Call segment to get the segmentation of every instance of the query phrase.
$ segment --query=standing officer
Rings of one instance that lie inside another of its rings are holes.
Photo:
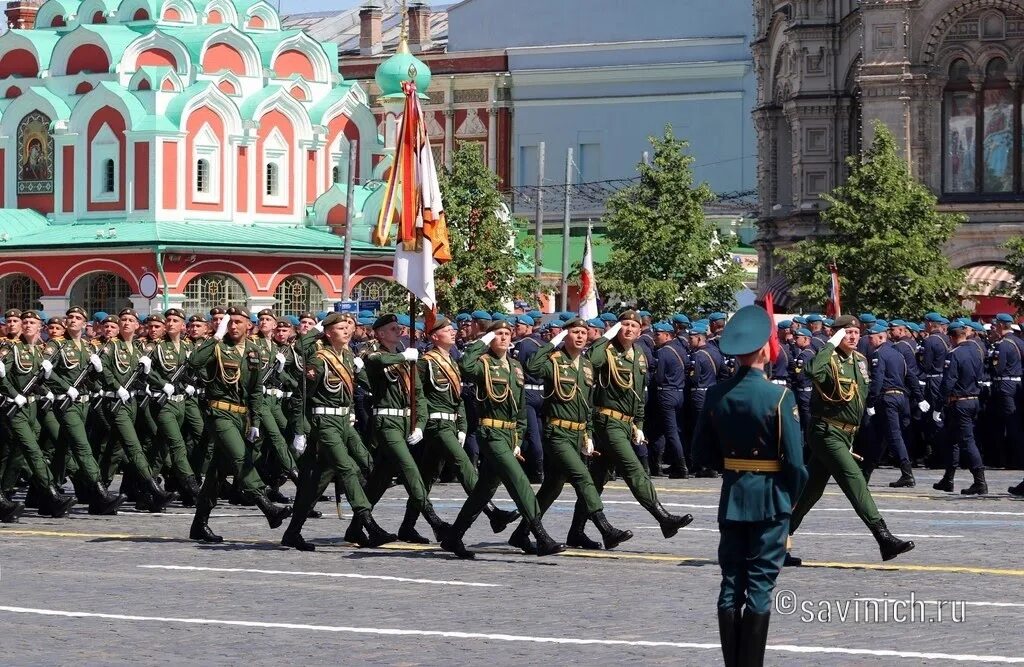
[[[1022,430],[1021,414],[1018,410],[1021,393],[1021,377],[1024,373],[1022,362],[1024,358],[1024,344],[1012,332],[1013,317],[1008,314],[1000,312],[996,317],[992,327],[992,335],[997,341],[992,348],[992,391],[991,398],[995,420],[993,426],[994,447],[1000,451],[1001,457],[1008,467],[1019,467],[1024,457],[1024,430]]]
[[[808,368],[816,353],[814,351],[811,344],[813,339],[809,330],[800,327],[794,336],[793,348],[795,353],[791,363],[791,381],[800,416],[801,430],[805,437],[810,421],[810,409],[813,386],[812,380],[808,373]]]
[[[696,428],[694,447],[695,459],[710,467],[724,467],[718,516],[720,535],[718,557],[723,576],[718,603],[719,630],[725,665],[762,665],[775,583],[783,564],[792,506],[807,478],[803,463],[798,410],[792,393],[785,388],[768,382],[762,369],[770,360],[768,337],[775,334],[770,315],[758,306],[745,306],[731,318],[721,338],[722,352],[736,356],[739,366],[736,376],[710,389]]]
[[[966,325],[960,322],[952,322],[948,328],[953,348],[947,356],[943,377],[938,391],[936,409],[933,413],[933,420],[937,423],[945,422],[947,426],[946,443],[948,448],[946,469],[943,478],[932,487],[938,490],[953,492],[955,474],[963,451],[974,482],[960,493],[967,495],[982,495],[988,492],[983,463],[975,439],[975,425],[979,410],[980,381],[983,373],[983,364],[975,346],[968,338]]]
[[[704,404],[706,392],[719,381],[719,377],[728,377],[722,371],[725,361],[717,345],[711,345],[708,341],[708,328],[702,323],[695,323],[689,331],[690,351],[689,406],[689,422],[692,426],[689,430],[691,436]],[[718,476],[716,471],[706,467],[697,467],[695,476],[713,478]]]
[[[924,316],[928,334],[922,342],[919,351],[919,363],[921,374],[921,380],[925,382],[924,399],[937,409],[941,409],[942,405],[939,401],[939,388],[943,377],[945,360],[950,348],[949,340],[946,334],[946,326],[950,323],[947,319],[935,312],[930,312]],[[925,455],[929,463],[935,463],[944,446],[944,431],[942,424],[926,418],[922,423],[922,434],[926,449]]]
[[[808,468],[808,480],[792,513],[790,535],[796,532],[805,516],[820,498],[829,479],[834,478],[860,518],[869,528],[878,543],[883,560],[890,560],[914,548],[914,542],[900,540],[892,535],[880,515],[852,451],[853,442],[864,415],[868,384],[867,359],[856,350],[861,336],[858,320],[849,314],[835,318],[836,332],[812,361],[807,370],[814,384],[811,407],[811,422],[807,435],[807,443],[812,455]],[[787,564],[800,565],[800,560],[787,555]]]
[[[543,461],[544,456],[541,438],[541,414],[544,404],[542,379],[527,373],[525,377],[527,416],[527,432],[523,448],[527,476],[532,484],[542,483],[544,470]],[[516,318],[516,331],[521,336],[514,345],[512,355],[525,369],[532,357],[543,344],[542,340],[533,333],[534,321],[529,315],[521,315]]]
[[[660,436],[670,464],[669,477],[675,479],[689,478],[684,441],[686,380],[690,361],[688,352],[675,335],[672,325],[666,322],[658,322],[653,328],[656,342],[654,379],[657,404],[657,416],[660,422]],[[652,477],[656,471],[660,475],[660,455],[653,455],[652,460]]]

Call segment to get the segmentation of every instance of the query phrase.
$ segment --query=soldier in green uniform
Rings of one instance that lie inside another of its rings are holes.
[[[582,353],[588,342],[588,324],[578,317],[567,322],[561,332],[531,356],[525,368],[527,375],[543,379],[544,385],[543,415],[545,422],[543,439],[545,469],[543,482],[536,495],[542,516],[560,494],[567,480],[573,487],[579,501],[586,509],[586,514],[602,534],[604,548],[611,549],[632,537],[632,532],[613,528],[604,515],[601,499],[583,457],[590,457],[594,454],[591,396],[594,385],[593,363]],[[575,513],[566,541],[567,546],[597,550],[601,546],[587,537],[584,532],[585,524],[578,521],[579,514]],[[529,526],[523,521],[508,542],[530,553],[534,548],[528,537]]]
[[[512,336],[512,325],[504,319],[492,323],[489,332],[466,348],[460,362],[460,370],[477,388],[476,395],[480,420],[477,438],[484,464],[477,482],[460,511],[458,517],[441,543],[441,548],[468,560],[475,556],[463,545],[463,536],[490,500],[501,483],[512,498],[537,541],[536,550],[537,555],[551,555],[562,551],[566,548],[552,539],[542,525],[539,506],[527,476],[519,464],[522,459],[520,447],[527,425],[524,376],[520,363],[508,354]]]
[[[461,374],[456,361],[451,358],[456,332],[451,322],[445,317],[440,317],[426,333],[434,346],[417,361],[420,381],[425,397],[428,416],[424,433],[423,451],[419,460],[419,468],[428,492],[439,476],[443,465],[447,460],[455,467],[456,475],[468,496],[477,484],[478,474],[464,449],[467,430],[466,412],[462,399],[462,385]],[[520,516],[517,510],[500,510],[489,501],[483,511],[488,516],[493,533],[499,533]],[[428,543],[429,541],[414,529],[418,515],[411,503],[407,503],[406,513],[398,533],[400,540],[413,543]]]
[[[400,474],[409,497],[409,504],[417,512],[423,515],[439,540],[449,527],[434,511],[418,467],[409,448],[422,441],[428,413],[419,375],[413,365],[420,355],[414,346],[398,352],[401,341],[401,327],[395,314],[384,314],[375,321],[374,326],[380,345],[365,356],[366,371],[373,399],[374,434],[377,442],[373,470],[367,482],[366,493],[371,505],[375,506],[390,485],[390,481],[396,473]],[[357,516],[350,531],[357,527],[360,520]]]
[[[314,551],[316,546],[305,541],[301,534],[302,526],[318,499],[332,480],[339,477],[355,516],[348,536],[363,546],[375,547],[397,540],[397,536],[388,533],[377,524],[371,513],[371,506],[359,481],[359,467],[350,444],[359,437],[350,419],[352,412],[357,376],[363,373],[363,361],[353,355],[348,344],[356,323],[349,314],[330,313],[320,325],[329,344],[314,350],[305,365],[305,395],[301,398],[307,410],[292,444],[299,453],[299,483],[291,520],[280,544],[304,551]],[[320,334],[320,329],[313,329],[312,334]]]
[[[189,369],[194,393],[185,400],[185,420],[190,439],[187,443],[192,445],[189,454],[189,462],[198,479],[205,475],[213,455],[212,437],[207,426],[207,410],[205,402],[205,389],[208,378],[200,371]],[[210,336],[212,332],[204,316],[200,314],[189,316],[187,328],[189,344],[192,350]]]
[[[194,369],[204,371],[210,379],[206,389],[215,449],[214,460],[201,488],[190,533],[190,539],[215,543],[223,540],[208,527],[209,516],[218,501],[221,476],[227,473],[233,475],[235,484],[245,499],[255,502],[267,519],[271,528],[277,528],[291,513],[291,508],[278,506],[270,501],[265,494],[263,482],[255,470],[252,448],[246,443],[258,440],[260,433],[260,405],[264,391],[260,383],[260,359],[258,350],[247,338],[249,315],[245,308],[232,306],[221,318],[214,335],[196,348],[187,362]]]
[[[89,500],[89,514],[114,515],[125,497],[109,493],[102,483],[98,466],[85,429],[90,400],[87,382],[99,376],[103,372],[102,362],[82,336],[87,318],[85,311],[79,307],[70,307],[66,313],[66,339],[62,341],[49,341],[44,347],[42,364],[47,387],[55,396],[55,410],[60,426],[60,432],[54,456],[54,476],[57,481],[63,479],[64,464],[69,448],[77,468],[76,480],[83,487],[77,490],[79,496]]]
[[[133,309],[123,309],[119,314],[121,334],[106,344],[101,351],[102,369],[101,389],[109,423],[112,429],[110,447],[123,449],[136,481],[142,488],[142,507],[153,513],[161,512],[177,495],[163,490],[155,479],[136,430],[138,410],[137,390],[144,385],[145,376],[151,369],[152,362],[147,348],[145,355],[133,338],[139,326],[138,314]]]
[[[860,334],[859,322],[854,316],[845,315],[836,318],[834,324],[835,333],[810,362],[805,371],[813,382],[810,422],[806,436],[811,458],[808,465],[809,479],[792,513],[790,535],[795,533],[806,515],[820,498],[830,477],[834,478],[860,518],[871,531],[878,543],[883,560],[890,560],[914,548],[914,542],[900,540],[890,533],[875,504],[852,449],[855,437],[864,415],[869,378],[866,358],[857,350]],[[800,560],[787,554],[786,565],[800,565]]]
[[[279,376],[284,370],[287,359],[273,339],[278,320],[271,309],[264,309],[258,313],[257,331],[252,340],[260,354],[261,372],[266,379],[263,385],[264,397],[260,405],[261,447],[262,470],[268,481],[289,479],[297,484],[297,466],[284,435],[288,425],[281,410],[281,403],[284,393]],[[278,483],[271,487],[270,497],[278,502],[286,502],[277,489]]]
[[[692,515],[677,516],[669,513],[658,500],[655,489],[633,448],[647,441],[642,429],[645,415],[647,368],[646,357],[636,343],[641,331],[641,319],[635,310],[627,310],[620,314],[617,323],[611,327],[592,345],[587,353],[595,374],[593,429],[598,456],[591,463],[591,473],[599,495],[603,490],[609,468],[614,468],[623,478],[636,499],[658,522],[664,537],[670,538],[694,519]],[[573,525],[585,525],[591,513],[583,500],[577,500]]]
[[[774,325],[768,313],[757,305],[741,308],[727,324],[720,340],[721,353],[737,357],[738,373],[710,388],[695,429],[694,457],[697,464],[724,470],[718,516],[720,536],[718,559],[723,574],[717,610],[725,666],[763,664],[774,586],[783,564],[790,517],[794,501],[807,478],[803,462],[799,414],[793,393],[784,387],[772,383],[762,370],[770,358],[769,338],[774,332]]]
[[[16,407],[10,415],[9,424],[15,461],[24,461],[32,483],[41,493],[39,512],[41,516],[62,517],[66,515],[75,502],[74,496],[62,494],[51,473],[50,468],[38,441],[41,429],[38,417],[38,393],[42,371],[42,353],[37,341],[41,322],[36,311],[27,311],[22,315],[19,310],[19,338],[0,347],[0,387],[6,399],[2,409],[10,411],[12,404]],[[10,467],[6,472],[0,492],[0,521],[9,522],[17,518],[17,504],[8,500],[2,490],[12,488],[15,480],[8,478],[12,470],[16,471],[21,467],[9,462]],[[35,387],[29,392],[30,382]]]

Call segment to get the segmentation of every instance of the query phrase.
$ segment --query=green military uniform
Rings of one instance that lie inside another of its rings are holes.
[[[593,397],[593,425],[595,448],[599,454],[591,463],[591,474],[599,494],[603,491],[609,467],[613,466],[623,478],[635,498],[660,523],[664,537],[671,537],[681,528],[692,521],[692,515],[677,517],[668,513],[658,500],[654,486],[634,450],[634,443],[642,432],[645,414],[647,367],[646,357],[634,342],[625,349],[617,339],[601,337],[591,347],[587,353],[595,374],[596,385]],[[581,498],[576,504],[573,522],[583,526],[591,514]],[[639,323],[640,319],[634,311],[624,311],[618,321],[631,320]]]
[[[183,433],[186,417],[186,404],[190,397],[187,391],[188,358],[193,346],[186,340],[173,341],[164,339],[152,343],[150,353],[152,367],[147,379],[150,395],[149,408],[156,424],[171,472],[181,488],[187,494],[186,499],[190,504],[194,502],[199,489],[188,455],[188,450]],[[168,395],[163,389],[169,385],[174,392]]]
[[[912,542],[903,542],[890,534],[869,491],[868,486],[852,452],[853,443],[864,413],[868,394],[869,374],[866,358],[856,350],[848,352],[837,349],[835,339],[824,345],[805,370],[814,383],[810,409],[811,415],[806,437],[811,457],[808,467],[809,478],[801,496],[794,507],[790,524],[790,534],[795,533],[810,510],[820,498],[830,477],[834,478],[863,522],[869,527],[879,544],[885,561],[915,547]],[[838,331],[857,325],[857,320],[851,316],[842,316],[836,320],[834,328]],[[789,564],[800,564],[798,559],[788,558]]]
[[[263,461],[262,469],[276,477],[278,472],[284,472],[293,482],[297,482],[295,461],[284,435],[287,429],[287,422],[281,409],[281,403],[284,394],[278,376],[278,347],[271,337],[258,334],[251,339],[260,356],[260,373],[266,377],[263,387],[264,397],[260,404],[261,443],[262,449],[259,456]]]
[[[722,573],[718,613],[725,665],[762,664],[775,582],[783,564],[792,505],[807,477],[803,462],[799,415],[793,392],[771,382],[760,368],[744,365],[733,376],[709,389],[695,429],[694,456],[697,463],[724,471],[718,514],[720,537],[718,558]],[[727,325],[721,340],[723,354],[749,355],[763,349],[775,327],[768,313],[758,306],[746,306],[736,313]]]

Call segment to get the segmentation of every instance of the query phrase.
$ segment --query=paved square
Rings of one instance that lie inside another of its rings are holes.
[[[191,510],[174,506],[165,516],[122,511],[117,517],[90,517],[81,507],[67,520],[43,519],[28,511],[19,524],[0,526],[0,651],[6,664],[394,664],[411,665],[462,664],[719,664],[715,607],[718,586],[716,510],[720,480],[657,480],[660,497],[671,511],[694,513],[695,522],[668,541],[620,482],[606,489],[606,512],[613,525],[634,530],[635,538],[611,553],[571,551],[549,558],[528,557],[506,545],[481,518],[467,536],[467,545],[481,549],[475,561],[461,562],[435,548],[398,544],[375,550],[352,548],[339,540],[347,524],[337,520],[332,502],[319,504],[326,518],[308,521],[303,535],[318,545],[315,554],[279,548],[281,530],[271,531],[255,508],[220,505],[209,524],[226,542],[208,547],[187,540]],[[991,497],[971,498],[932,491],[940,471],[918,471],[917,489],[887,489],[899,473],[882,468],[871,482],[876,501],[894,534],[916,541],[916,550],[882,566],[874,541],[833,484],[797,535],[796,550],[807,566],[783,570],[765,658],[769,664],[879,664],[1024,662],[1020,625],[1024,599],[1024,503],[1004,491],[1021,479],[1018,472],[989,471]],[[404,490],[395,486],[374,513],[386,528],[396,530],[404,508]],[[432,495],[439,515],[453,520],[465,496],[458,485],[438,485]],[[553,536],[564,539],[574,499],[569,488],[545,521]],[[498,505],[510,508],[508,497],[499,491]],[[948,601],[939,622],[936,601]]]

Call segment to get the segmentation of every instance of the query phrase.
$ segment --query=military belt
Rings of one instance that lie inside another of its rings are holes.
[[[788,382],[785,380],[778,379],[774,379],[770,381],[774,384],[783,386],[787,386]]]
[[[348,405],[343,407],[314,407],[311,414],[318,415],[346,416],[345,415],[350,415],[351,409]]]
[[[813,387],[808,387],[804,388],[801,388],[796,391],[803,392],[809,392],[813,391]]]
[[[925,374],[924,377],[933,379],[938,378],[942,378],[943,374],[939,373],[941,374]]]
[[[188,397],[184,394],[175,394],[167,397],[166,400],[167,402],[176,403],[183,402]]]
[[[410,409],[406,408],[404,409],[382,408],[373,408],[373,415],[378,416],[405,417],[409,417],[411,413]]]
[[[633,419],[632,417],[621,412],[609,408],[599,407],[595,411],[599,414],[621,421],[632,423]]]
[[[480,425],[485,427],[502,429],[507,430],[517,430],[517,423],[489,418],[484,418],[480,420]]]
[[[743,459],[726,457],[724,460],[724,466],[726,470],[737,472],[781,472],[781,462],[777,460]]]
[[[1022,378],[1018,376],[1003,376],[999,377],[994,377],[993,380],[996,381],[1004,381],[1019,382]]]
[[[702,392],[707,391],[708,387],[697,387],[695,388],[691,388],[691,391],[698,392]]]
[[[956,402],[972,400],[976,400],[979,398],[976,394],[971,396],[961,396],[955,397],[951,396],[948,400],[948,404],[952,404]]]
[[[247,412],[247,408],[244,406],[220,400],[211,400],[208,405],[211,408],[239,414],[243,414]]]
[[[432,419],[448,421],[457,421],[458,415],[454,413],[438,412],[433,412],[428,414],[428,419]]]
[[[901,395],[905,394],[904,390],[901,389],[897,389],[893,388],[895,389],[890,389],[885,391],[884,393],[887,394],[897,394]]]
[[[827,418],[823,418],[823,421],[837,429],[845,432],[849,434],[854,434],[858,429],[859,425],[848,424]]]
[[[284,392],[283,395],[284,398],[292,398],[294,394],[294,392],[288,391],[289,392]]]
[[[568,420],[553,418],[548,421],[549,425],[574,431],[584,431],[587,427],[586,423],[570,421]]]
[[[524,384],[524,389],[532,391],[543,391],[544,389],[543,385],[539,384]]]
[[[90,393],[86,392],[84,393],[80,393],[77,399],[74,400],[73,403],[90,403]],[[59,400],[69,399],[70,400],[67,394],[61,394],[55,397]]]
[[[272,396],[280,399],[284,396],[284,392],[280,389],[272,388],[264,388],[263,393],[266,395]]]

